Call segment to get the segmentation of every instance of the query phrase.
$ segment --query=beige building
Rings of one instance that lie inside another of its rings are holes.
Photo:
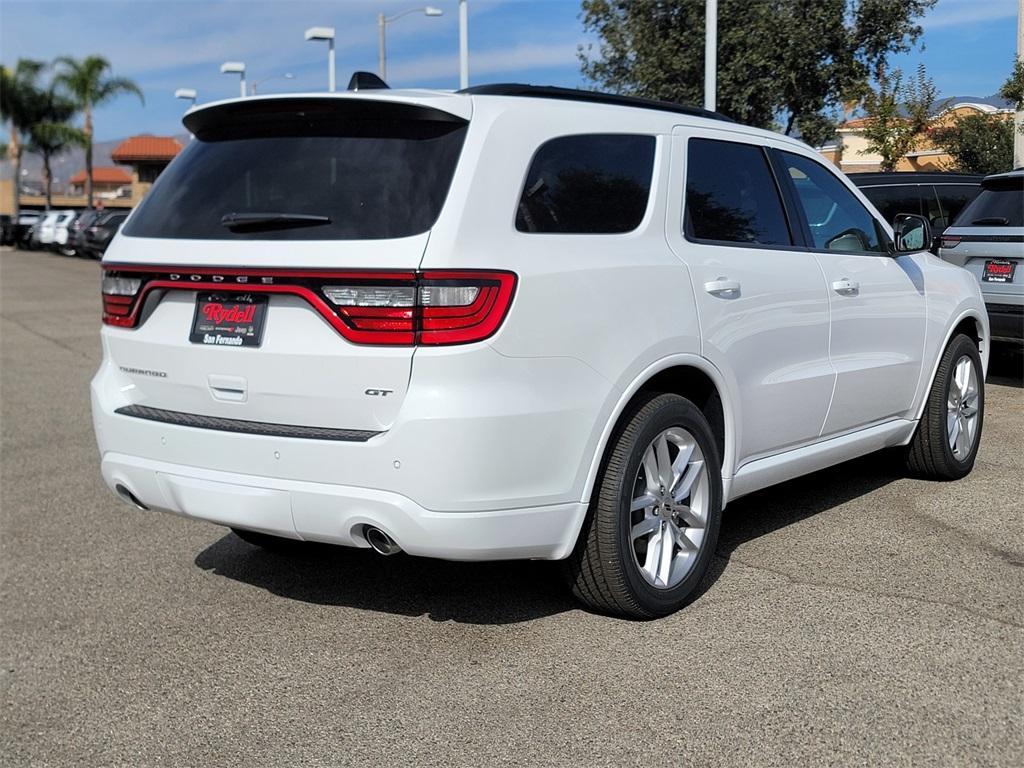
[[[868,118],[856,118],[843,123],[837,130],[837,140],[818,148],[820,153],[846,173],[880,170],[882,157],[867,148],[868,142],[862,133]],[[896,171],[949,171],[953,165],[952,157],[944,150],[936,148],[925,134],[921,139],[918,147],[899,160],[896,167]],[[948,126],[961,116],[980,113],[998,115],[1008,120],[1014,119],[1012,109],[981,102],[958,101],[946,107],[933,117],[929,130]]]

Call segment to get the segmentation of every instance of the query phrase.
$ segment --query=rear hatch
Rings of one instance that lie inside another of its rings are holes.
[[[940,255],[943,259],[966,268],[979,280],[983,293],[996,298],[1024,295],[1024,196],[1024,173],[1012,173],[986,178],[982,183],[982,189],[978,196],[963,209],[952,226],[942,234]]]
[[[390,427],[406,392],[413,357],[412,306],[419,266],[430,230],[442,209],[469,123],[464,118],[428,105],[374,99],[291,97],[230,102],[189,113],[184,122],[195,137],[164,172],[104,256],[104,314],[107,355],[130,382],[125,391],[140,415],[193,424],[181,414],[248,422],[378,432]]]

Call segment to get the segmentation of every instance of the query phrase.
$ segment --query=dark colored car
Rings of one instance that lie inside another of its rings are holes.
[[[11,215],[0,215],[0,245],[10,245],[14,243],[14,223]]]
[[[97,210],[85,210],[74,221],[70,227],[67,245],[67,255],[72,255],[87,256],[85,249],[85,233],[87,229],[108,212]]]
[[[111,240],[127,217],[128,213],[116,213],[106,212],[99,216],[92,225],[88,226],[85,230],[82,255],[98,259],[102,258]]]
[[[907,213],[925,216],[930,221],[932,230],[936,238],[933,251],[937,248],[938,236],[956,217],[959,213],[980,191],[983,176],[942,172],[904,172],[894,173],[873,172],[847,174],[891,225],[897,214]]]
[[[14,227],[13,233],[15,245],[22,248],[30,248],[32,230],[40,221],[42,217],[40,211],[24,210],[20,214]]]

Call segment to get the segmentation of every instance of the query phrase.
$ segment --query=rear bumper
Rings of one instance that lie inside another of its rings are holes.
[[[148,508],[232,527],[254,530],[289,538],[368,548],[364,533],[369,526],[382,529],[409,554],[453,560],[562,559],[573,547],[578,522],[586,508],[581,502],[482,512],[432,512],[399,494],[381,490],[221,472],[107,452],[102,459],[102,477],[113,492],[122,485]]]
[[[986,301],[986,307],[989,317],[991,337],[993,341],[1024,343],[1024,304],[1019,303],[1011,304],[993,300],[995,301]]]

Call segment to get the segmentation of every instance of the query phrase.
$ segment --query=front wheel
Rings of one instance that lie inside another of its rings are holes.
[[[984,382],[979,351],[975,342],[966,335],[958,334],[951,340],[942,357],[928,397],[922,417],[907,452],[907,465],[913,473],[926,478],[943,479],[958,479],[967,475],[973,468],[980,442],[984,413]]]
[[[713,433],[703,413],[689,400],[674,394],[653,394],[635,408],[622,431],[613,439],[577,547],[565,564],[565,574],[575,597],[597,611],[637,618],[651,618],[671,613],[686,605],[706,572],[717,544],[722,502],[720,461]]]

